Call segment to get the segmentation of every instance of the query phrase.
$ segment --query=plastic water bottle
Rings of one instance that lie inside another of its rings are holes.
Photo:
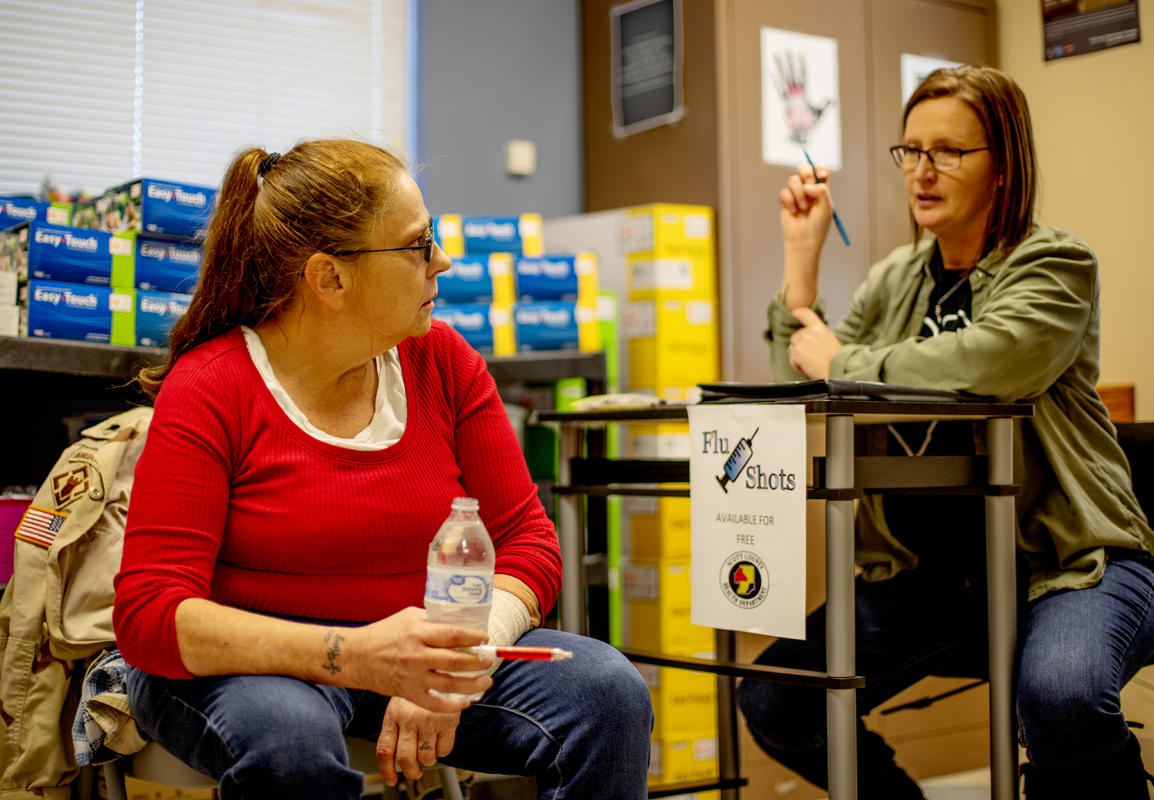
[[[478,514],[478,502],[475,498],[462,497],[453,499],[450,513],[431,542],[428,555],[424,604],[428,621],[482,630],[486,630],[491,607],[495,553],[490,537]],[[451,695],[456,699],[477,700],[481,695],[466,696]],[[455,673],[466,675],[484,675],[490,670],[484,669],[475,672]]]

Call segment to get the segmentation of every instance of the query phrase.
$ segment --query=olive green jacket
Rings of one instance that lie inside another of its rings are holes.
[[[984,258],[971,273],[972,326],[926,339],[918,337],[933,285],[929,264],[936,242],[931,239],[898,248],[871,268],[864,283],[855,291],[848,314],[833,330],[844,344],[830,363],[830,377],[966,391],[1005,402],[1028,401],[1034,405],[1034,417],[1016,426],[1014,477],[1023,489],[1017,500],[1017,544],[1031,568],[1029,599],[1057,589],[1086,588],[1101,580],[1109,547],[1154,552],[1154,535],[1133,493],[1128,463],[1095,387],[1099,376],[1099,284],[1096,257],[1086,244],[1064,230],[1038,227],[1008,255],[997,251]],[[857,561],[867,579],[883,580],[917,563],[916,556],[894,539],[881,513],[881,499],[871,494],[861,503],[857,519]],[[777,297],[768,308],[771,366],[778,381],[803,378],[788,363],[789,336],[801,326]],[[813,310],[823,313],[820,298]]]

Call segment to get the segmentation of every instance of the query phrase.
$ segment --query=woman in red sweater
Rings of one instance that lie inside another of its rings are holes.
[[[363,777],[348,767],[344,735],[376,739],[381,775],[393,786],[399,769],[412,780],[436,760],[469,769],[536,776],[539,797],[645,798],[652,713],[646,684],[619,652],[601,642],[537,627],[555,602],[562,574],[558,544],[484,361],[451,328],[430,319],[440,273],[452,264],[433,239],[431,219],[415,183],[400,162],[380,148],[353,140],[303,142],[284,155],[253,149],[238,155],[226,174],[207,233],[201,278],[188,312],[172,329],[168,363],[142,372],[139,380],[155,399],[155,412],[136,474],[116,592],[115,620],[118,645],[129,664],[129,698],[140,729],[189,765],[220,780],[222,798],[359,798]],[[493,607],[487,632],[430,623],[421,609],[428,544],[457,496],[476,497],[496,550]],[[490,662],[453,648],[486,642],[564,647],[575,655],[564,662],[505,661],[490,676],[458,677],[447,672],[486,668]],[[430,692],[485,694],[471,706]]]

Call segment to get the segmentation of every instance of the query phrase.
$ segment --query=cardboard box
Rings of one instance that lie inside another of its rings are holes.
[[[202,235],[212,212],[216,189],[210,187],[146,178],[140,178],[112,188],[95,198],[76,204],[73,214],[73,225],[112,232],[137,231],[193,240]]]
[[[173,324],[186,313],[192,299],[192,295],[170,292],[156,292],[144,290],[137,290],[136,296],[135,339],[137,345],[149,347],[163,347],[167,345],[169,332]]]
[[[632,301],[670,299],[699,299],[717,301],[716,268],[712,258],[646,258],[630,256],[628,260],[628,299]]]
[[[653,738],[666,741],[717,737],[717,677],[709,673],[644,664],[635,664],[649,687],[654,713]],[[696,653],[696,657],[713,658],[713,652]]]
[[[659,259],[705,259],[703,263],[716,264],[716,241],[713,222],[713,210],[706,206],[657,203],[548,219],[544,223],[545,238],[552,252],[593,252],[598,258],[598,283],[601,288],[615,291],[622,300],[629,299],[628,277],[631,263]],[[671,383],[648,386],[633,379],[634,364],[625,344],[625,320],[622,308],[621,351],[619,361],[621,391],[649,390],[669,400],[685,400],[684,394],[670,391],[673,386],[696,386],[696,380],[680,384]]]
[[[516,353],[515,336],[510,308],[483,303],[463,304],[454,305],[437,303],[431,316],[448,324],[458,331],[473,348],[484,355],[508,356]]]
[[[27,308],[13,304],[0,303],[0,336],[14,337],[27,335]]]
[[[625,452],[628,457],[642,459],[689,459],[689,423],[681,422],[662,422],[660,423],[632,423],[627,426],[625,438]]]
[[[691,605],[689,559],[644,560],[633,558],[624,563],[622,571],[623,641],[627,646],[640,650],[652,651],[675,655],[686,655],[713,650],[715,646],[715,632],[712,628],[691,624],[690,619]]]
[[[586,305],[594,305],[597,301],[598,289],[596,256],[588,252],[583,253],[547,255],[536,257],[520,256],[515,261],[515,281],[517,301],[574,301]]]
[[[638,497],[630,496],[622,498],[622,552],[629,558],[646,560],[671,559],[688,559],[691,554],[691,525],[690,500],[686,497]]]
[[[617,235],[621,249],[630,256],[642,259],[647,258],[713,259],[716,247],[713,209],[707,206],[683,204],[657,203],[625,208],[625,216]]]
[[[155,291],[178,291],[189,294],[196,284],[204,250],[199,243],[155,238],[131,232],[114,233],[92,229],[35,222],[12,228],[0,234],[0,271],[15,271],[22,277],[122,288],[138,288]]]
[[[203,246],[198,242],[166,240],[140,235],[136,237],[134,252],[135,259],[131,276],[113,275],[113,286],[133,287],[152,291],[191,293],[198,279],[203,257]]]
[[[519,302],[513,305],[513,320],[518,351],[579,350],[585,352],[597,352],[600,348],[599,331],[595,305],[584,305],[567,301],[544,301],[540,302]]]
[[[543,255],[542,221],[539,214],[527,213],[516,216],[461,216],[460,220],[464,251],[468,255],[496,252],[506,252],[530,256]]]
[[[631,388],[650,388],[660,386],[685,386],[718,380],[720,373],[718,331],[715,302],[710,300],[691,300],[668,299],[657,301],[645,301],[625,303],[622,309],[622,335],[626,343],[630,367],[629,384]]]
[[[0,271],[0,305],[7,305],[16,306],[20,299],[20,288],[23,284],[15,272],[10,272]]]
[[[0,273],[10,273],[23,283],[28,277],[28,244],[31,223],[22,223],[0,232]]]
[[[452,268],[438,276],[438,300],[453,304],[476,303],[486,303],[503,306],[511,305],[515,298],[512,255],[505,253],[492,253],[484,255],[454,257]]]
[[[700,780],[718,777],[719,772],[718,751],[718,740],[715,736],[695,739],[661,740],[655,738],[651,740],[649,774],[649,785]]]
[[[130,288],[134,264],[135,234],[127,233],[113,234],[105,231],[35,222],[30,225],[27,243],[27,265],[29,278],[98,286],[116,285],[120,288]],[[114,273],[117,278],[114,285]]]
[[[116,290],[104,287],[35,280],[29,281],[28,315],[28,333],[34,337],[68,339],[130,346],[135,344],[135,290]]]
[[[71,220],[72,208],[71,204],[58,202],[37,200],[29,197],[11,196],[0,196],[0,231],[24,223],[41,221],[53,224],[68,225]]]
[[[465,255],[464,242],[462,233],[461,216],[456,214],[446,214],[433,217],[433,230],[434,238],[440,248],[451,258],[456,258]]]

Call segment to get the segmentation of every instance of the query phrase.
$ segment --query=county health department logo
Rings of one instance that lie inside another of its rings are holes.
[[[720,582],[723,593],[730,602],[740,608],[749,609],[759,606],[765,599],[768,593],[769,583],[765,562],[754,552],[740,551],[732,554],[723,562],[720,573]]]

